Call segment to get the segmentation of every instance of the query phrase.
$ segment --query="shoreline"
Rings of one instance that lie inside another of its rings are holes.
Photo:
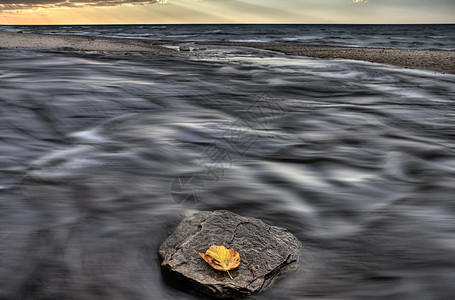
[[[160,46],[161,43],[159,41],[136,39],[127,39],[104,37],[98,37],[77,35],[41,34],[17,33],[6,32],[0,31],[0,49],[23,49],[27,48],[40,49],[46,49],[64,51],[96,51],[119,52],[141,52],[154,53],[173,52],[175,50]]]
[[[455,74],[455,51],[443,50],[426,50],[354,47],[308,45],[297,43],[259,42],[206,42],[192,42],[197,45],[237,47],[248,47],[281,52],[287,55],[302,56],[325,59],[347,59],[392,65],[405,68],[426,70],[450,74]],[[162,46],[166,44],[170,45],[187,44],[189,43],[170,40],[160,40],[116,38],[70,35],[53,35],[4,32],[0,31],[0,49],[18,49],[23,48],[46,49],[62,51],[96,51],[119,52],[134,52],[158,54],[176,52],[177,50]]]
[[[346,59],[393,65],[405,68],[433,71],[450,74],[455,74],[455,51],[445,50],[428,50],[406,49],[377,48],[355,47],[328,46],[316,45],[308,45],[296,43],[281,43],[259,42],[199,42],[197,44],[226,46],[249,47],[280,52],[287,55],[298,56],[304,56],[325,59]]]

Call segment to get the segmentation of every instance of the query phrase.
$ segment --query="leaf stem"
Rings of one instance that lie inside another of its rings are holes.
[[[233,278],[229,272],[229,270],[226,270],[228,274],[231,279],[232,281],[233,279]]]

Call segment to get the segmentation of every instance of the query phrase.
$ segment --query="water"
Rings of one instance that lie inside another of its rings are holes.
[[[208,210],[227,209],[245,216],[258,217],[270,224],[288,228],[303,244],[298,271],[282,279],[271,289],[253,298],[261,299],[450,299],[455,293],[455,207],[453,199],[455,192],[455,76],[361,62],[290,57],[265,51],[230,48],[213,50],[209,47],[203,56],[160,56],[81,53],[34,50],[2,50],[0,58],[0,185],[1,189],[0,232],[0,299],[204,299],[173,288],[162,280],[157,249],[177,223],[181,213],[189,209]]]
[[[359,47],[393,48],[404,49],[426,49],[455,50],[455,24],[409,25],[296,25],[289,24],[251,25],[230,25],[211,24],[207,25],[92,25],[12,26],[0,26],[0,30],[13,32],[22,31],[26,33],[63,34],[88,35],[128,38],[140,38],[191,41],[242,41],[265,42],[299,42],[307,44]]]

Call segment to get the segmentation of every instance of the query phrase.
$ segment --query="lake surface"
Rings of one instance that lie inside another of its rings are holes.
[[[334,25],[298,24],[188,24],[184,25],[59,25],[37,26],[30,25],[0,26],[0,30],[14,32],[21,31],[25,33],[60,34],[66,34],[126,38],[142,38],[160,40],[198,41],[231,41],[254,42],[296,42],[313,45],[326,45],[358,47],[413,49],[455,50],[455,24],[369,25],[361,24],[348,25],[338,24]]]
[[[1,189],[0,234],[0,299],[204,299],[172,288],[162,280],[157,249],[178,222],[181,213],[190,209],[204,210],[227,209],[245,216],[257,217],[269,224],[287,228],[302,242],[302,252],[298,271],[285,277],[255,299],[448,299],[455,294],[455,119],[455,76],[360,62],[292,57],[266,51],[229,48],[214,51],[209,48],[204,55],[185,57],[180,55],[158,56],[89,53],[85,54],[34,50],[2,50],[0,57],[0,185]]]

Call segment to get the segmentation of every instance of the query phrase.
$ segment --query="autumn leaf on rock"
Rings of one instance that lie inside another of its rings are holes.
[[[240,263],[240,257],[238,252],[232,249],[227,249],[226,247],[213,244],[205,253],[199,253],[202,258],[212,267],[217,270],[226,271],[231,279],[233,279],[229,271],[238,267]]]

